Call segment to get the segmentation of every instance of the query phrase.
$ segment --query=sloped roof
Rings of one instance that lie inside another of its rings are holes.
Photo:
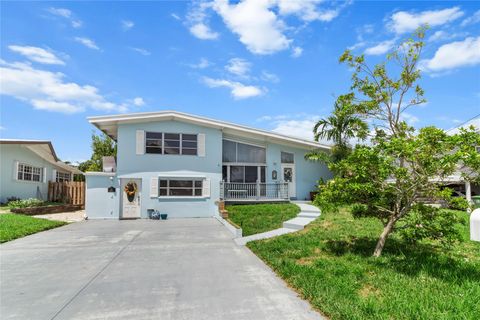
[[[258,129],[223,121],[217,120],[175,111],[169,110],[165,111],[138,113],[103,116],[89,117],[88,121],[116,141],[119,123],[137,123],[175,120],[218,129],[225,133],[249,138],[258,139],[265,141],[304,147],[311,149],[316,148],[330,150],[331,146],[312,141],[280,134],[264,130]]]
[[[26,147],[33,152],[39,156],[52,164],[69,172],[76,174],[84,174],[80,170],[65,163],[59,160],[56,154],[52,144],[50,141],[42,140],[36,140],[14,139],[0,139],[0,144],[18,145],[22,145]]]

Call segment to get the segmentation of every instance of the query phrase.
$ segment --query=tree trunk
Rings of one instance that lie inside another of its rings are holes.
[[[396,221],[395,216],[392,216],[389,220],[387,224],[385,226],[383,232],[382,232],[378,241],[375,248],[373,255],[375,257],[379,257],[381,254],[383,250],[386,240],[391,232],[392,232],[394,225]]]

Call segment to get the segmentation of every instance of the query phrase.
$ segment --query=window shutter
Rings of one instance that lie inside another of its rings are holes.
[[[197,136],[197,146],[198,150],[197,153],[199,157],[205,157],[205,148],[206,150],[205,141],[205,134],[203,133],[199,133]]]
[[[47,168],[45,167],[43,167],[43,173],[42,177],[43,183],[46,183],[47,181]]]
[[[158,189],[158,185],[159,181],[158,177],[152,177],[150,181],[150,196],[151,198],[155,198],[158,197],[159,193]]]
[[[202,196],[205,197],[210,197],[211,192],[210,189],[210,180],[211,179],[207,178],[203,180],[202,191]]]
[[[57,171],[58,170],[54,169],[52,171],[52,182],[56,182],[56,177],[57,179],[56,174],[57,176]]]
[[[139,155],[143,155],[145,152],[145,131],[143,130],[137,130],[136,133],[136,154]]]
[[[14,161],[13,176],[13,180],[18,180],[18,173],[19,165],[19,161]]]

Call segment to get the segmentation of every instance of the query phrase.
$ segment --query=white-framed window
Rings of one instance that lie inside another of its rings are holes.
[[[19,165],[18,163],[18,168],[17,179],[19,180],[28,181],[41,182],[42,180],[42,168],[20,163]]]
[[[187,197],[191,196],[194,197],[203,197],[203,185],[204,179],[196,178],[191,179],[163,178],[159,178],[159,191],[158,193],[159,197],[176,197],[174,196]]]
[[[173,133],[149,132],[145,132],[145,153],[149,154],[180,155],[198,155],[198,149],[197,134]]]
[[[57,171],[56,176],[56,182],[62,182],[71,181],[71,174],[66,172],[61,172]]]
[[[254,166],[247,165],[225,164],[222,167],[222,179],[226,182],[252,183],[260,182],[262,183],[266,182],[266,166],[262,165],[252,165]]]

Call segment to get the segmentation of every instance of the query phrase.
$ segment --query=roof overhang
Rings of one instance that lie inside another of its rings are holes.
[[[319,149],[330,150],[331,146],[326,145],[316,142],[294,137],[284,135],[264,130],[252,128],[227,122],[207,118],[174,111],[162,111],[158,112],[154,112],[125,114],[106,116],[89,117],[88,121],[116,141],[117,139],[118,128],[119,124],[130,123],[139,123],[163,121],[178,121],[217,129],[227,134],[268,142],[292,145],[293,146],[311,149]]]
[[[4,139],[0,139],[0,144],[9,145],[21,145],[27,148],[36,154],[43,159],[56,166],[61,169],[71,173],[78,174],[83,174],[83,172],[59,160],[56,154],[52,144],[50,141],[36,140],[26,140]]]

